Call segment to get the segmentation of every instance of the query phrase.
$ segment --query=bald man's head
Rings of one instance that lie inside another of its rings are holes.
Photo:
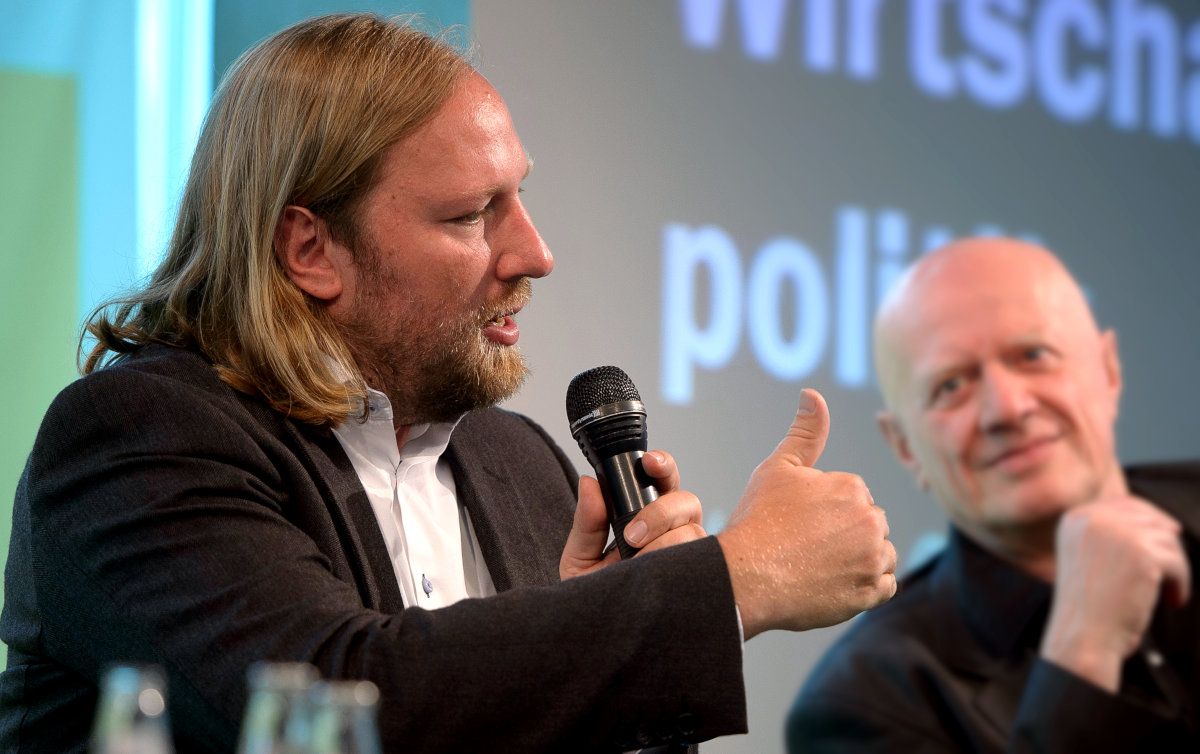
[[[935,326],[947,317],[986,315],[988,301],[1011,300],[1025,292],[1031,293],[1079,326],[1081,335],[1098,336],[1099,332],[1090,308],[1080,287],[1059,259],[1044,248],[1020,240],[1005,238],[969,238],[953,242],[926,255],[910,267],[885,298],[875,320],[875,363],[885,401],[890,408],[906,376],[906,346],[929,326]]]
[[[1060,261],[1045,249],[1014,239],[960,240],[921,258],[901,279],[880,308],[875,327],[876,366],[887,409],[880,416],[881,428],[896,453],[922,486],[932,490],[960,527],[982,540],[1006,538],[1015,530],[1052,521],[1065,509],[1102,493],[1125,489],[1115,454],[1114,431],[1120,387],[1120,372],[1114,334],[1100,332],[1081,289]]]

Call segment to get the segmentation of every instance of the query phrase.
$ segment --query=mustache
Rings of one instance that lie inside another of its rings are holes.
[[[478,313],[478,321],[482,324],[493,320],[501,316],[511,314],[525,307],[530,301],[532,297],[532,283],[529,278],[523,277],[511,285],[498,301],[488,303],[482,306]]]

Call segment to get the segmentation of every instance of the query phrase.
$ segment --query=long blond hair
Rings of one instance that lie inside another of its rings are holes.
[[[470,64],[447,43],[420,32],[407,23],[365,13],[314,18],[277,33],[241,56],[219,86],[195,151],[177,220],[165,257],[144,288],[104,303],[89,316],[84,331],[97,339],[80,370],[86,374],[151,342],[199,349],[214,365],[221,378],[236,389],[261,396],[276,409],[302,422],[336,425],[350,414],[355,396],[365,398],[365,383],[328,313],[292,283],[274,253],[273,236],[282,210],[289,205],[306,206],[327,224],[333,238],[357,250],[355,213],[366,191],[374,185],[383,153],[434,115]]]

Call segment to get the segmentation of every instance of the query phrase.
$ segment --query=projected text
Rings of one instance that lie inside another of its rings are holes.
[[[917,90],[938,99],[964,98],[987,108],[1010,109],[1032,99],[1057,120],[1071,124],[1103,120],[1122,131],[1141,131],[1163,139],[1185,137],[1200,145],[1200,21],[1185,25],[1165,3],[1141,0],[907,0],[902,4],[885,0],[680,0],[682,31],[689,46],[707,50],[734,43],[747,58],[765,62],[791,59],[815,73],[841,73],[857,80],[872,81],[880,76],[885,17],[905,20],[907,73]],[[800,49],[788,49],[784,42],[793,38]]]
[[[745,338],[760,368],[778,380],[793,381],[808,377],[829,358],[832,376],[838,384],[854,389],[870,383],[870,326],[877,305],[915,252],[927,251],[949,241],[954,234],[942,225],[914,230],[907,214],[892,208],[873,213],[854,205],[838,209],[833,254],[820,254],[800,239],[782,235],[763,242],[746,260],[728,233],[716,225],[667,224],[663,232],[662,395],[670,403],[683,404],[692,401],[697,369],[718,370],[731,361]],[[972,235],[1003,235],[1000,228],[985,225],[972,229]],[[821,259],[832,258],[832,270]]]

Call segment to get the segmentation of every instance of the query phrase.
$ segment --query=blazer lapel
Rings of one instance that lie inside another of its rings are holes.
[[[557,565],[561,552],[551,552],[550,543],[538,536],[539,528],[537,519],[538,501],[529,499],[528,485],[515,478],[508,457],[520,453],[520,448],[508,447],[500,449],[476,436],[469,422],[463,421],[453,434],[447,452],[454,476],[458,500],[467,509],[492,580],[498,592],[520,587],[549,585],[558,582]]]
[[[353,577],[365,606],[387,613],[399,613],[403,608],[403,600],[396,580],[395,571],[369,500],[349,459],[332,433],[317,429],[309,430],[298,431],[299,444],[314,471],[313,477],[316,484],[323,487],[322,494]]]
[[[1001,750],[1005,747],[1019,703],[1021,692],[1032,666],[1027,657],[1027,649],[1019,640],[994,624],[1007,624],[1002,618],[1010,612],[1023,615],[1030,612],[1029,599],[1022,594],[1015,604],[999,607],[995,601],[1012,598],[1012,586],[1003,582],[979,583],[979,571],[996,571],[979,561],[978,546],[967,543],[959,532],[952,531],[947,547],[931,576],[931,588],[939,597],[930,606],[941,614],[934,619],[939,628],[937,653],[950,667],[976,712],[988,725],[973,732],[981,740],[981,748]],[[1025,621],[1017,619],[1020,630],[1027,628]]]

